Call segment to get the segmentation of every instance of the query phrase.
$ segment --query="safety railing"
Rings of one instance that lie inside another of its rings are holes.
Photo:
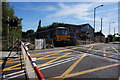
[[[28,79],[31,80],[45,80],[44,76],[43,75],[39,69],[38,68],[35,62],[31,56],[30,55],[28,51],[27,45],[21,41],[21,47],[24,60],[24,64],[27,76]]]

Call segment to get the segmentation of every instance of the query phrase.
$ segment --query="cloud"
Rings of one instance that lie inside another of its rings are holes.
[[[80,16],[85,16],[89,15],[89,12],[88,12],[90,9],[92,5],[90,4],[83,4],[69,5],[69,6],[62,3],[59,3],[59,5],[60,9],[53,14],[48,17],[56,17],[67,16],[76,15],[72,17],[80,18],[78,17]]]
[[[72,18],[70,17],[77,19],[85,21],[93,21],[93,12],[90,12],[97,6],[103,4],[102,2],[94,2],[92,3],[81,3],[73,4],[69,5],[71,4],[59,3],[59,5],[58,3],[59,9],[56,10],[55,13],[49,15],[46,17],[50,19],[53,18],[58,18],[63,17]],[[110,14],[108,17],[107,13],[108,15],[108,12],[110,12],[114,13],[115,11],[116,9],[116,12],[118,8],[110,8],[112,9],[98,11],[95,13],[100,13],[98,14],[103,13],[101,14],[106,13],[106,15],[104,16],[98,17],[96,17],[96,21],[100,21],[100,19],[101,17],[104,18],[104,21],[107,21],[111,19],[112,17]],[[109,3],[105,3],[105,4],[110,5]],[[113,12],[111,11],[114,11],[114,12]]]
[[[118,2],[120,0],[7,0],[8,1],[11,2]],[[3,0],[2,0],[4,3],[5,1],[6,3],[6,0]]]
[[[86,4],[82,4],[70,5],[66,5],[62,3],[59,3],[59,7],[60,7],[56,12],[47,16],[47,18],[54,18],[67,17],[71,17],[79,19],[82,19],[84,16],[84,18],[91,13],[87,12],[90,10],[91,6],[92,5]],[[81,16],[81,17],[80,18],[80,16]]]
[[[30,7],[22,8],[18,8],[24,10],[39,11],[55,11],[57,9],[55,7],[51,6],[28,6]]]
[[[97,11],[97,13],[102,13],[107,12],[116,11],[117,12],[118,11],[118,7],[116,8],[109,9],[107,10]]]

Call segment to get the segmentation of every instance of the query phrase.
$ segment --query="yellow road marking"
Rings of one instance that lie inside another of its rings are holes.
[[[63,77],[71,72],[76,66],[87,54],[88,53],[86,53],[82,55],[77,61],[64,72],[59,78],[63,78]]]
[[[53,55],[60,53],[58,52],[56,53],[47,55],[43,57],[37,58],[37,60],[40,60],[45,58],[46,57]]]
[[[20,57],[17,58],[8,60],[8,62],[11,61],[20,59]],[[22,56],[21,58],[23,58]]]
[[[49,56],[52,55],[57,54],[64,51],[68,51],[72,49],[64,49],[66,50],[55,51],[58,52],[53,54],[47,55],[45,56],[37,59],[37,60],[41,59],[45,59],[44,58]],[[21,65],[21,62],[20,64],[16,64],[16,65],[5,68],[4,69],[3,71],[6,71],[11,70],[15,67]],[[59,59],[59,57],[46,63],[43,64],[47,64],[56,60]],[[15,59],[10,59],[9,61],[20,59],[20,57]],[[67,54],[60,57],[60,58],[65,57],[67,55],[69,55]],[[15,69],[21,69],[19,67]],[[74,47],[73,49],[75,49]],[[72,53],[68,53],[70,54]],[[21,58],[23,58],[22,56]],[[10,63],[12,63],[11,61]],[[23,62],[22,64],[24,64]],[[41,65],[43,65],[42,63]],[[50,51],[50,53],[51,53],[51,52]],[[14,63],[14,62],[13,61],[13,63]]]
[[[120,64],[111,64],[113,65],[109,65],[101,67],[88,70],[83,71],[76,73],[70,74],[65,76],[65,78],[70,77],[71,77],[84,74],[96,71],[108,68],[120,65]]]
[[[63,77],[61,78],[66,78],[80,75],[86,74],[92,72],[101,70],[109,68],[120,65],[120,64],[113,64],[105,66],[104,66],[92,69],[86,70],[79,72],[70,74]],[[60,80],[58,79],[62,80],[59,78],[61,76],[56,76],[58,77],[55,77],[47,79],[48,80],[56,80],[54,79]],[[118,80],[120,79],[120,76],[119,79]]]
[[[111,55],[107,57],[112,57],[116,55]]]
[[[68,51],[72,49],[67,49],[65,50],[57,51],[57,52],[53,54],[49,54],[49,55],[42,57],[36,59],[39,60],[40,60],[44,58],[52,55],[57,54],[64,51]]]
[[[72,53],[68,53],[64,55],[56,58],[43,64],[37,65],[40,66],[45,65],[50,63],[61,58],[66,56]]]
[[[45,58],[46,57],[57,54],[60,52],[56,53],[55,53],[47,55],[43,57],[37,58],[37,60],[40,60]]]
[[[49,57],[47,58],[43,58],[43,60],[48,59],[52,59],[57,57]],[[21,69],[21,67],[17,67],[18,68],[13,68],[9,70],[14,70]],[[65,57],[76,56],[78,55],[67,55],[69,56],[65,56]],[[24,69],[26,67],[22,67]]]
[[[53,57],[44,58],[41,60],[51,59],[59,57],[57,56]],[[70,55],[64,57],[67,57],[78,56],[78,54],[76,55]]]
[[[88,50],[90,50],[94,47],[92,45]]]
[[[103,53],[103,57],[106,58],[107,57],[106,52],[104,49]]]
[[[12,59],[11,61],[11,59],[6,62],[7,63],[15,63],[20,62],[20,58],[18,58],[16,59]],[[19,61],[15,61],[13,60],[18,60],[19,59]],[[0,63],[1,64],[5,61],[1,62]],[[22,59],[22,61],[23,61],[23,60]]]
[[[31,54],[32,57],[35,57],[39,55],[41,56],[49,54],[50,53],[57,52],[59,51],[49,51],[51,52],[46,52],[35,54]]]
[[[21,69],[21,67],[17,67],[18,68],[13,68],[9,70],[14,70]],[[55,57],[51,57],[49,58],[44,58],[44,60],[47,59],[57,58]],[[65,57],[76,56],[78,55],[67,55],[69,56],[65,56]],[[22,67],[24,69],[26,67]]]
[[[89,50],[90,50],[94,47],[92,46],[86,51],[89,52]]]
[[[31,54],[31,56],[44,55],[55,52],[60,52],[67,51],[72,49],[76,49],[76,47],[74,48],[68,49],[55,51],[46,52],[39,54]]]
[[[118,50],[117,50],[113,47],[112,47],[116,53],[117,52],[119,54],[120,54]]]
[[[13,69],[13,68],[21,65],[21,63],[20,63],[18,64],[17,64],[13,66],[8,67],[3,69],[3,71],[7,71]],[[22,64],[24,64],[23,62]]]
[[[13,68],[10,70],[16,70],[21,69],[21,67],[17,67],[19,68]],[[22,69],[26,68],[23,66],[22,66]]]
[[[21,62],[20,59],[19,61],[15,61],[7,62],[8,63],[16,63]],[[23,59],[22,62],[24,61]]]
[[[111,56],[107,56],[110,57],[117,56],[119,55],[109,55]]]

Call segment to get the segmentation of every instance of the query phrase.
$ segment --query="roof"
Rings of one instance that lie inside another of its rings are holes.
[[[97,36],[106,36],[101,32],[98,32],[94,33],[95,38]]]
[[[66,24],[63,26],[68,27],[69,26],[74,27],[78,27],[82,28],[87,25],[91,26],[93,28],[89,23],[85,23],[87,24],[76,25],[72,24]]]

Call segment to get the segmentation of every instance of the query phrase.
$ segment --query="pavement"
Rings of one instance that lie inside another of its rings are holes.
[[[95,44],[80,46],[71,46],[52,49],[42,50],[30,51],[30,53],[32,57],[36,57],[37,60],[36,63],[40,70],[44,76],[46,80],[118,80],[118,79],[120,76],[119,68],[120,66],[119,62],[120,58],[120,54],[118,45],[116,44],[107,44],[101,43],[103,44],[97,43],[99,44]],[[22,63],[22,70],[21,67],[20,58],[13,58],[9,60],[8,60],[3,71],[5,76],[5,79],[16,80],[21,79],[25,80],[26,79],[24,63]],[[0,62],[1,65],[3,63],[1,62]],[[23,62],[23,57],[22,60]]]
[[[7,51],[0,51],[0,52],[2,55],[1,54],[0,58],[7,57],[12,57],[10,58],[15,57],[19,57],[19,54],[18,53],[14,51],[15,52]]]

